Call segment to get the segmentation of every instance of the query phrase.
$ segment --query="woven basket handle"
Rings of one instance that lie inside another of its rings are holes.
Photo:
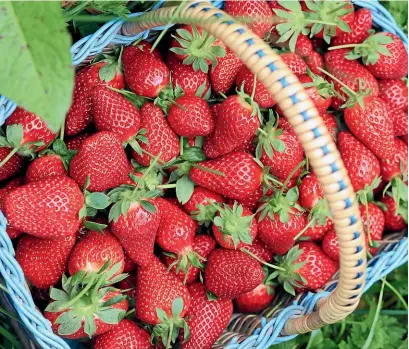
[[[356,308],[363,290],[366,266],[366,252],[364,235],[355,195],[340,155],[319,114],[296,77],[269,46],[244,26],[235,22],[233,18],[206,2],[192,1],[181,7],[169,7],[146,13],[123,25],[122,35],[134,35],[140,32],[169,23],[177,23],[198,25],[225,43],[246,65],[257,77],[269,91],[289,121],[302,144],[306,154],[323,188],[332,213],[340,249],[340,270],[338,286],[332,294],[318,305],[318,309],[311,314],[289,320],[282,331],[284,335],[309,332],[330,323],[334,323],[344,318]]]

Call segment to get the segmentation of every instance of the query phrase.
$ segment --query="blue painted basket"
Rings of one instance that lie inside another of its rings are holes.
[[[0,211],[0,275],[7,290],[5,294],[8,304],[16,313],[28,340],[27,347],[34,348],[61,349],[78,348],[82,345],[77,342],[67,342],[53,333],[50,324],[36,308],[29,290],[25,282],[24,275],[14,256],[14,250],[11,242],[6,232],[6,219]],[[287,307],[282,308],[275,312],[273,318],[268,319],[257,315],[250,315],[250,322],[256,321],[257,326],[245,326],[248,328],[257,328],[250,333],[241,333],[239,330],[241,326],[237,326],[238,319],[243,320],[239,314],[235,314],[228,328],[214,347],[230,349],[267,348],[272,345],[290,340],[296,336],[285,336],[279,335],[288,319],[312,312],[320,299],[327,298],[337,285],[336,276],[333,281],[327,284],[321,292],[305,294],[289,303]],[[118,34],[124,22],[122,19],[112,21],[101,27],[97,32],[82,39],[73,45],[71,49],[74,67],[78,65],[91,56],[99,53],[110,44],[128,45],[140,37],[145,38],[152,33],[161,31],[164,27],[158,27],[131,37]],[[368,263],[365,290],[399,266],[407,262],[408,258],[408,243],[407,238],[403,238],[397,243],[392,243],[385,246],[379,254]],[[356,6],[368,8],[372,11],[374,25],[379,28],[399,35],[407,47],[407,37],[397,25],[391,15],[377,0],[365,1],[352,1]],[[0,126],[4,123],[6,119],[14,110],[17,105],[0,95]],[[219,8],[223,7],[223,1],[212,1],[213,5]],[[160,8],[164,0],[156,2],[154,9]],[[131,16],[137,16],[142,14],[138,13]]]

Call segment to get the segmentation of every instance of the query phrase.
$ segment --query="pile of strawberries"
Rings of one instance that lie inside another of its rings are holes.
[[[77,72],[72,105],[60,134],[52,133],[38,116],[19,108],[7,119],[0,145],[0,208],[7,218],[7,232],[16,245],[16,255],[40,307],[46,302],[44,316],[51,321],[54,332],[65,338],[91,338],[94,349],[170,347],[178,341],[184,349],[209,349],[227,326],[233,311],[255,313],[268,307],[278,289],[292,294],[320,289],[338,270],[339,250],[331,216],[321,187],[292,128],[270,94],[243,63],[221,42],[198,27],[181,26],[160,42],[159,49],[142,40],[109,56],[105,54]],[[233,16],[259,18],[248,25],[253,32],[268,41],[303,84],[336,142],[357,196],[370,255],[374,255],[382,243],[384,232],[400,232],[407,224],[408,91],[405,80],[408,56],[402,41],[395,34],[373,31],[371,13],[368,9],[354,9],[349,1],[248,1],[226,1],[225,10]]]

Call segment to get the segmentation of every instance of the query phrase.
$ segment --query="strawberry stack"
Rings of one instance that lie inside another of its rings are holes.
[[[18,107],[7,120],[0,150],[0,208],[8,220],[7,232],[16,245],[16,257],[31,287],[48,296],[44,314],[58,335],[69,339],[93,338],[92,347],[96,349],[138,348],[170,348],[178,342],[183,349],[210,349],[227,326],[234,311],[256,313],[268,308],[277,292],[299,293],[321,289],[339,269],[339,249],[330,211],[322,189],[291,126],[271,95],[239,58],[221,42],[199,27],[182,25],[156,48],[146,41],[139,41],[100,59],[77,72],[72,105],[66,117],[65,126],[59,134],[52,133],[38,116]],[[376,254],[387,232],[398,232],[407,226],[408,91],[405,81],[408,57],[403,43],[395,34],[373,31],[371,12],[365,9],[355,9],[349,1],[240,1],[227,1],[224,8],[230,15],[275,18],[271,21],[254,21],[247,25],[254,33],[268,41],[304,86],[336,143],[357,196],[370,256]]]

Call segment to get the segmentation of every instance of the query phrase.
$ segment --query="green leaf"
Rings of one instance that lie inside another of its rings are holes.
[[[15,148],[17,148],[21,146],[21,144],[24,134],[23,126],[21,124],[17,124],[15,125],[11,125],[7,126],[6,131],[6,136],[9,143]]]
[[[193,193],[194,189],[194,184],[191,180],[187,175],[180,177],[176,182],[176,194],[177,198],[180,203],[184,204],[189,201],[189,200]]]
[[[159,308],[156,308],[156,314],[159,320],[163,323],[167,322],[168,318],[168,317],[165,311]]]
[[[82,320],[81,317],[78,316],[71,321],[70,322],[66,322],[62,324],[58,327],[58,334],[61,335],[70,335],[78,331],[81,327]]]
[[[156,212],[156,207],[149,201],[143,200],[140,202],[143,208],[148,212],[152,214],[155,214]]]
[[[92,337],[96,332],[96,325],[95,320],[93,315],[87,315],[85,316],[84,327],[84,332],[90,337]]]
[[[125,312],[123,309],[111,308],[113,309],[103,310],[97,311],[96,315],[98,316],[100,320],[108,324],[118,324],[125,314]]]
[[[0,71],[0,93],[27,110],[39,115],[47,124],[52,131],[57,132],[61,126],[72,101],[72,92],[74,84],[74,71],[71,66],[72,62],[70,51],[71,40],[67,30],[59,2],[49,2],[43,1],[31,2],[5,1],[1,3],[0,20],[1,25],[0,56],[2,67]]]
[[[85,199],[87,205],[100,210],[104,209],[109,206],[111,202],[109,198],[106,194],[98,192],[93,192],[95,193],[88,194]]]
[[[57,301],[66,301],[68,300],[68,296],[67,293],[59,289],[52,287],[50,291],[50,298]]]
[[[103,233],[103,229],[107,228],[107,225],[105,224],[98,223],[90,221],[84,221],[83,223],[85,227],[86,228],[93,231],[97,231],[101,233]]]
[[[174,300],[172,303],[172,314],[174,318],[175,318],[179,317],[182,312],[183,308],[183,299],[180,297],[179,297],[175,299]]]

